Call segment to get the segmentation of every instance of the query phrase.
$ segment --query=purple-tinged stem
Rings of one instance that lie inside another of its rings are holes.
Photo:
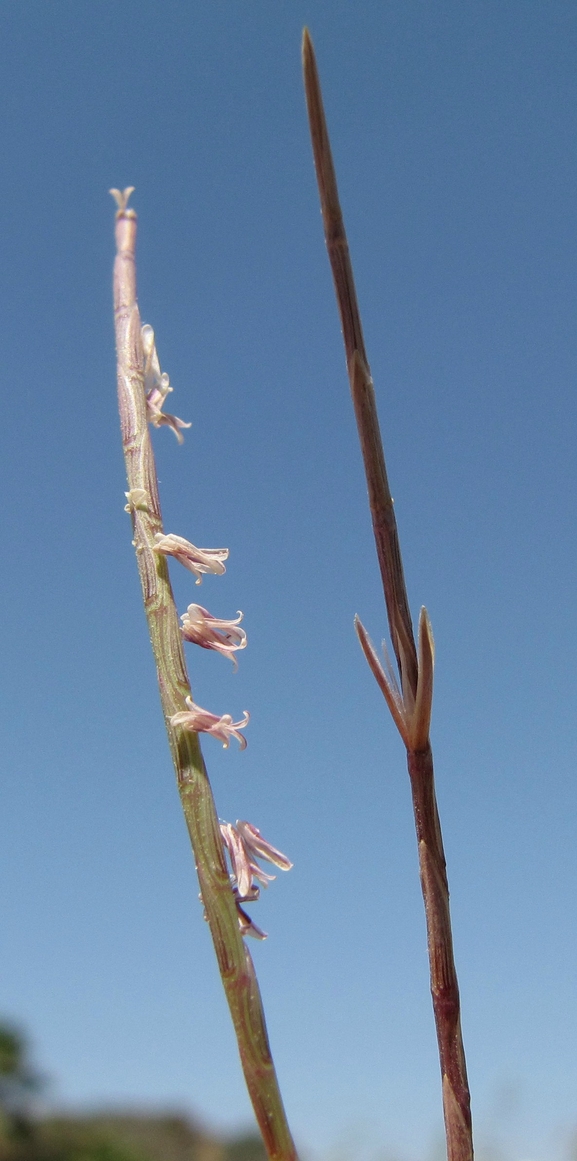
[[[349,378],[367,480],[370,508],[391,636],[401,679],[399,692],[383,672],[362,626],[356,627],[368,660],[406,744],[418,843],[420,873],[426,917],[432,996],[440,1059],[448,1161],[472,1161],[473,1151],[470,1100],[460,1023],[459,993],[453,953],[447,875],[434,786],[433,759],[427,733],[432,691],[432,639],[425,613],[420,661],[428,666],[419,686],[419,668],[392,499],[388,483],[373,386],[365,346],[347,240],[341,210],[313,46],[306,28],[303,37],[303,63],[307,106],[326,242],[341,320]],[[424,722],[426,738],[419,736]]]
[[[117,353],[119,407],[134,544],[158,678],[162,707],[181,800],[195,858],[201,893],[234,1026],[246,1083],[270,1161],[297,1161],[297,1155],[288,1126],[269,1045],[262,1002],[252,960],[240,932],[237,908],[228,874],[216,810],[197,734],[171,725],[172,716],[186,709],[185,698],[191,695],[178,620],[165,557],[154,551],[155,534],[163,531],[155,463],[148,429],[144,380],[144,360],[136,292],[135,252],[137,225],[136,212],[126,208],[125,199],[116,216],[116,258],[114,268],[114,307]]]

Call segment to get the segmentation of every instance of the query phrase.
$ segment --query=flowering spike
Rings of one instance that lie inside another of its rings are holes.
[[[184,639],[207,649],[212,649],[230,657],[236,671],[238,667],[235,652],[246,647],[247,641],[246,631],[238,627],[243,615],[239,610],[237,619],[229,620],[216,619],[204,608],[196,604],[190,604],[186,612],[181,618],[183,623],[181,630]]]
[[[170,385],[169,376],[161,371],[155,341],[154,330],[148,323],[141,327],[141,335],[144,358],[144,382],[147,404],[148,420],[155,428],[166,424],[173,430],[179,443],[184,442],[180,429],[190,428],[191,424],[185,422],[173,415],[161,411],[167,396],[173,389]]]
[[[241,750],[245,749],[247,745],[246,738],[238,732],[246,726],[251,718],[246,710],[242,720],[234,723],[230,714],[220,716],[210,713],[194,703],[191,696],[185,698],[188,710],[176,713],[170,718],[170,722],[173,727],[179,726],[192,732],[204,732],[209,733],[221,740],[224,748],[228,748],[231,736],[237,739]]]
[[[202,584],[202,575],[209,573],[220,575],[224,574],[226,570],[223,561],[227,559],[229,554],[229,549],[200,549],[185,539],[175,534],[168,534],[156,533],[154,551],[166,555],[172,556],[197,576],[196,584]]]
[[[263,1006],[252,962],[242,931],[259,940],[265,936],[239,909],[228,875],[215,806],[197,735],[169,725],[176,712],[188,709],[183,697],[190,692],[177,613],[165,566],[155,569],[150,554],[160,522],[156,473],[143,396],[144,355],[136,293],[135,263],[136,215],[127,209],[117,215],[114,281],[114,305],[122,434],[128,480],[129,506],[133,514],[133,537],[161,695],[181,801],[194,851],[200,886],[221,975],[236,1033],[244,1074],[268,1155],[282,1161],[298,1161],[285,1115],[266,1030]],[[247,721],[233,723],[231,717],[218,719],[191,703],[184,723],[193,729],[220,726],[226,745],[231,734]],[[202,554],[187,546],[194,554],[192,571],[201,576],[203,571],[224,572],[225,551]],[[168,384],[157,367],[160,381],[152,386],[163,395]],[[170,539],[160,547],[171,552]]]

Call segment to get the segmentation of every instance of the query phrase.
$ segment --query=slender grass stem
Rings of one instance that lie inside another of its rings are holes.
[[[446,867],[435,793],[432,754],[428,736],[432,690],[432,639],[426,615],[421,617],[418,660],[403,570],[393,502],[388,483],[374,390],[367,358],[350,257],[341,209],[313,47],[306,28],[303,37],[303,65],[308,114],[325,234],[343,332],[347,366],[366,475],[375,542],[384,591],[391,639],[399,667],[400,687],[384,673],[362,626],[356,626],[365,652],[406,745],[418,843],[420,874],[426,917],[432,996],[440,1059],[448,1161],[471,1161],[473,1153],[470,1101],[460,1023],[460,1002],[453,952]]]
[[[132,517],[133,539],[158,678],[162,707],[182,805],[194,853],[202,897],[237,1038],[244,1076],[270,1161],[296,1161],[296,1152],[286,1118],[270,1049],[261,998],[252,960],[239,929],[237,909],[227,870],[217,814],[197,734],[171,725],[170,717],[186,709],[185,699],[191,692],[166,558],[153,550],[156,533],[163,531],[154,457],[148,429],[144,380],[144,363],[136,288],[135,254],[137,223],[135,211],[126,208],[125,200],[116,216],[116,256],[114,268],[114,308],[117,352],[119,410],[128,484],[128,508]]]

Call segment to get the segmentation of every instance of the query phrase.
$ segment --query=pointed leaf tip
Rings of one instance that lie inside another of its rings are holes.
[[[383,668],[375,649],[360,619],[357,614],[354,623],[356,632],[362,649],[369,666],[385,699],[394,722],[406,747],[409,748],[409,723],[405,705],[384,643],[383,646],[387,673]]]
[[[303,66],[305,70],[310,69],[311,64],[315,65],[315,54],[312,39],[308,28],[306,25],[303,30],[301,45],[301,50]]]
[[[431,625],[426,609],[423,605],[420,611],[418,631],[418,681],[414,712],[412,716],[411,731],[411,749],[416,750],[424,749],[428,743],[432,708],[434,664],[434,643]]]

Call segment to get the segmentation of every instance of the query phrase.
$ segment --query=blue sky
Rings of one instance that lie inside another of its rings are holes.
[[[252,910],[270,939],[253,949],[290,1122],[306,1157],[434,1161],[441,1131],[439,1082],[409,788],[402,748],[352,632],[356,612],[378,642],[386,626],[329,268],[324,248],[300,76],[300,35],[307,22],[315,42],[374,379],[413,612],[426,603],[438,646],[432,740],[450,880],[465,1041],[479,1145],[510,1161],[566,1161],[577,1126],[575,874],[575,527],[577,11],[571,3],[275,0],[21,2],[0,4],[1,185],[4,222],[0,267],[5,395],[2,441],[2,658],[1,1011],[30,1030],[38,1062],[53,1078],[50,1101],[74,1107],[108,1103],[185,1107],[226,1130],[250,1123],[251,1115],[197,888],[164,736],[130,540],[116,403],[111,297],[114,207],[107,189],[133,184],[139,220],[138,277],[142,318],[154,326],[176,413],[194,424],[180,449],[167,429],[154,433],[166,529],[230,552],[227,574],[197,588],[173,570],[179,608],[199,599],[218,616],[244,611],[249,641],[235,676],[222,658],[188,648],[193,689],[200,704],[218,712],[252,712],[245,754],[206,738],[204,750],[221,817],[251,820],[296,863]]]

